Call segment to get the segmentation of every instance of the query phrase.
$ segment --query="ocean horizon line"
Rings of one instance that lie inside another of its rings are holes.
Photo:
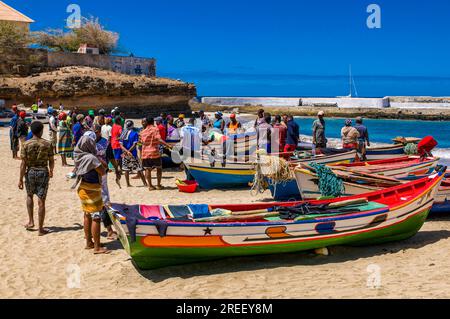
[[[344,75],[340,74],[332,75],[303,74],[291,73],[247,73],[231,72],[209,71],[196,71],[174,72],[159,72],[161,77],[172,76],[195,76],[206,77],[204,76],[216,77],[220,76],[227,77],[244,77],[248,78],[261,77],[266,77],[293,78],[291,77],[310,79],[348,79],[350,75]],[[446,76],[438,75],[434,76],[430,75],[369,75],[365,74],[361,75],[353,74],[353,78],[368,79],[409,79],[432,80],[450,80],[450,75]]]

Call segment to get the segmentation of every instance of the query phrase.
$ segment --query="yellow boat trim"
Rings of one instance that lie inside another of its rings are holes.
[[[192,170],[210,173],[220,174],[233,175],[247,175],[245,176],[255,175],[257,171],[251,170],[242,170],[222,169],[218,169],[202,168],[189,166],[189,169]]]

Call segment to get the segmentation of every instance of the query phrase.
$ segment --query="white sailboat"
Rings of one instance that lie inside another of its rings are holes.
[[[349,65],[349,82],[350,94],[347,96],[350,98],[354,97],[353,94],[353,89],[354,87],[355,97],[358,97],[358,93],[356,87],[356,86],[352,73],[352,65]]]

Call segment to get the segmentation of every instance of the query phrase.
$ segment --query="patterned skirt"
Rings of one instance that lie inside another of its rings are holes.
[[[82,210],[87,214],[95,214],[101,212],[103,209],[104,205],[102,197],[102,184],[94,184],[83,182],[82,181],[78,189],[78,195],[81,201],[82,206]]]
[[[124,156],[122,160],[122,170],[124,171],[131,172],[135,171],[136,172],[143,171],[142,165],[141,165],[140,161],[133,157],[125,156]]]
[[[63,129],[59,131],[58,135],[59,135],[57,148],[58,152],[58,154],[65,155],[68,157],[72,157],[74,148],[73,149],[72,142],[73,141],[72,136],[70,130],[66,129]]]

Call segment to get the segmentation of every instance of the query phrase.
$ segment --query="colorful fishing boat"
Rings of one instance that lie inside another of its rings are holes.
[[[254,180],[255,172],[255,165],[251,162],[246,163],[230,161],[226,161],[222,159],[218,160],[215,159],[212,161],[204,159],[192,159],[194,160],[184,162],[185,166],[188,171],[188,174],[198,182],[201,188],[206,189],[223,189],[241,187],[246,187]],[[356,151],[350,151],[348,152],[340,153],[329,155],[321,155],[311,158],[307,158],[299,160],[293,161],[296,164],[314,162],[322,164],[345,163],[349,163],[355,159]]]
[[[344,175],[343,181],[345,191],[341,196],[350,196],[363,194],[381,190],[384,189],[390,180],[376,180],[376,178],[365,178],[362,176],[354,176],[353,180],[346,179]],[[297,189],[299,192],[299,197],[306,199],[311,198],[317,198],[321,196],[321,193],[319,189],[319,178],[315,173],[308,169],[302,168],[297,168],[295,171],[297,185]],[[450,212],[450,181],[444,179],[437,193],[431,213],[441,213]],[[404,183],[413,180],[411,176],[410,176],[404,180],[399,179],[397,180],[398,184]],[[421,175],[420,178],[424,178]]]
[[[404,156],[395,158],[366,162],[361,162],[338,164],[332,164],[329,166],[335,167],[339,166],[353,172],[359,172],[369,174],[376,174],[386,176],[396,176],[394,177],[417,175],[417,176],[429,174],[429,173],[433,172],[440,159],[436,157],[422,158],[418,156]]]
[[[394,145],[385,146],[377,147],[371,147],[367,148],[367,152],[366,156],[368,161],[380,160],[385,159],[395,158],[400,156],[405,155],[404,146],[403,144],[396,144]]]
[[[425,176],[432,173],[438,163],[439,158],[429,158],[423,161],[417,156],[404,156],[395,158],[375,161],[333,164],[333,163],[327,165],[337,168],[341,167],[368,175],[373,174],[388,176],[394,176],[405,179],[407,178],[414,179],[414,176]],[[307,194],[307,198],[320,197],[320,193],[317,188],[317,180],[311,181],[309,176],[300,170],[292,180],[276,183],[269,180],[269,189],[274,199],[278,201],[282,201],[301,200]],[[300,184],[303,193],[303,197],[299,190]],[[347,193],[348,196],[353,193]]]
[[[231,257],[286,253],[309,250],[338,245],[369,245],[402,240],[412,237],[419,231],[427,217],[443,177],[442,173],[396,187],[367,194],[346,198],[323,201],[277,203],[263,203],[244,205],[212,205],[153,206],[137,205],[133,206],[115,205],[109,213],[123,246],[137,266],[142,269],[152,269],[175,265],[214,260]],[[216,215],[226,210],[227,215]]]

